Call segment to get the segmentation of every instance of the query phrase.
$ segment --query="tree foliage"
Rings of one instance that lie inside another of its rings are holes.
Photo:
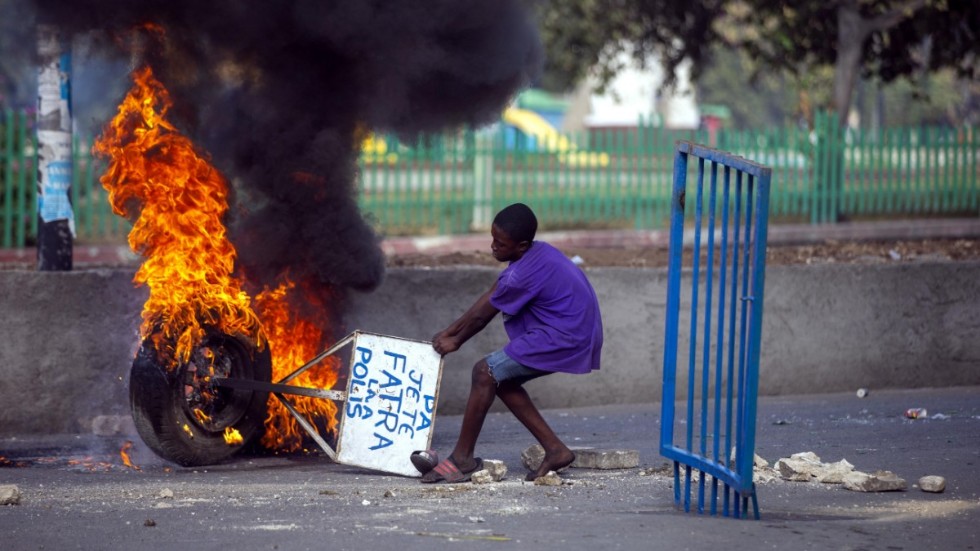
[[[789,72],[776,70],[758,71],[758,64],[742,51],[718,46],[711,53],[710,60],[696,84],[699,103],[705,104],[722,104],[729,108],[731,115],[729,123],[736,128],[763,128],[808,123],[806,107],[831,105],[833,68],[825,66],[814,68],[806,77],[796,77]],[[980,124],[980,82],[960,79],[952,69],[942,69],[925,76],[914,82],[907,78],[899,78],[887,83],[875,78],[862,78],[856,86],[852,110],[858,117],[855,122],[868,129],[894,126]]]
[[[668,76],[687,57],[698,67],[707,55],[712,43],[720,41],[713,24],[725,0],[544,0],[538,4],[540,29],[546,50],[547,65],[542,86],[553,91],[568,90],[593,70],[600,84],[607,84],[620,68],[617,54],[628,51],[637,61],[644,62],[655,55],[669,69]]]
[[[33,50],[36,46],[33,30],[33,15],[23,0],[0,0],[0,109],[22,106],[34,100],[34,81]]]
[[[539,5],[542,33],[549,59],[543,85],[555,90],[567,89],[590,71],[605,82],[618,70],[615,53],[627,50],[639,59],[659,58],[669,76],[685,57],[691,61],[695,78],[704,69],[713,47],[739,49],[751,55],[759,74],[783,70],[801,79],[820,67],[834,67],[833,90],[829,104],[844,118],[859,77],[873,78],[888,82],[904,76],[914,80],[943,68],[952,68],[962,77],[975,80],[980,72],[980,4],[975,0],[726,0],[548,0]]]
[[[953,67],[964,77],[975,78],[977,69],[977,56],[980,52],[980,9],[975,0],[869,0],[801,1],[790,3],[773,0],[747,0],[737,3],[742,10],[730,9],[734,23],[756,30],[753,34],[733,41],[733,45],[743,48],[754,58],[763,62],[766,66],[784,68],[798,75],[819,64],[834,66],[834,80],[831,106],[843,120],[852,101],[853,91],[859,77],[875,78],[888,83],[902,76],[914,79],[946,67]]]

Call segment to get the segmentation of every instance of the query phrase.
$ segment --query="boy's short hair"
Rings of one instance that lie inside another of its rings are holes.
[[[522,203],[516,203],[508,206],[498,212],[494,219],[493,224],[497,226],[507,234],[513,240],[518,243],[526,241],[531,243],[534,239],[537,228],[537,219],[530,207]]]

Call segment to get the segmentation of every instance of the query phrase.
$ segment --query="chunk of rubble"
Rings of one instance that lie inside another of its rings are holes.
[[[472,483],[477,484],[488,484],[494,482],[493,478],[489,472],[490,471],[484,470],[477,471],[472,474],[470,479]]]
[[[753,454],[753,466],[757,468],[760,467],[769,467],[769,462],[757,454]],[[737,452],[737,448],[733,447],[731,451],[729,460],[732,467],[734,466],[736,459]]]
[[[931,475],[921,477],[918,481],[918,485],[921,491],[933,493],[942,493],[945,489],[946,485],[946,481],[944,477]]]
[[[793,459],[803,460],[815,463],[822,463],[821,459],[818,455],[811,451],[812,452],[804,452],[793,454],[789,458]]]
[[[538,477],[534,480],[534,485],[541,486],[561,486],[563,482],[559,475],[554,471],[549,471],[546,474]]]
[[[842,484],[846,475],[854,470],[854,466],[844,459],[834,463],[824,463],[813,451],[794,454],[789,458],[782,458],[777,461],[774,468],[784,480],[809,482],[814,480],[821,483],[834,484]]]
[[[544,450],[542,446],[538,444],[535,444],[522,451],[521,456],[522,463],[528,470],[535,471],[543,460],[544,456]]]
[[[806,452],[794,454],[789,458],[781,458],[775,462],[774,468],[784,480],[808,482],[814,478],[821,472],[823,465],[817,455],[812,452]]]
[[[832,484],[842,484],[846,475],[854,471],[854,465],[850,464],[845,458],[835,463],[823,463],[822,468],[816,476],[816,480],[821,483]]]
[[[759,455],[754,453],[753,456],[753,481],[757,483],[764,484],[772,482],[776,480],[780,477],[778,472],[771,466],[768,461]],[[733,447],[730,454],[729,462],[729,467],[734,468],[737,454],[737,448]]]
[[[506,465],[503,461],[499,460],[487,459],[489,460],[484,460],[484,470],[488,471],[495,481],[501,480],[506,476],[508,469]]]
[[[576,456],[570,467],[606,470],[635,468],[640,464],[639,454],[638,450],[620,449],[609,449],[581,448],[571,447]],[[545,456],[543,447],[538,444],[534,444],[523,451],[521,455],[522,462],[529,471],[536,471]]]
[[[21,497],[21,493],[17,485],[0,485],[0,505],[16,505],[20,504]]]
[[[506,464],[502,461],[498,460],[491,460],[483,460],[484,468],[474,473],[471,478],[474,483],[479,484],[485,484],[502,480],[506,476],[507,470]]]
[[[869,492],[904,491],[907,487],[906,481],[889,471],[880,471],[870,474],[859,471],[852,471],[845,476],[843,482],[844,488],[854,491]]]
[[[767,466],[758,466],[753,469],[753,481],[757,483],[764,484],[770,483],[780,478],[779,473],[774,468]]]

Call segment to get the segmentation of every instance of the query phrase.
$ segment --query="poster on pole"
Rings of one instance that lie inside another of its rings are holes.
[[[432,347],[431,343],[368,333],[357,332],[352,346],[347,397],[342,414],[337,444],[337,462],[408,476],[421,476],[409,460],[412,451],[430,448],[442,367],[442,358]]]
[[[38,28],[38,47],[39,69],[37,75],[37,87],[38,91],[36,120],[37,152],[37,211],[40,219],[44,224],[67,220],[70,231],[74,235],[74,220],[71,193],[73,162],[72,148],[71,83],[71,54],[57,27],[40,24]],[[42,246],[48,242],[43,235],[39,235],[39,242]],[[38,234],[49,233],[42,226]],[[70,259],[70,246],[67,253]],[[60,237],[57,243],[62,244]]]

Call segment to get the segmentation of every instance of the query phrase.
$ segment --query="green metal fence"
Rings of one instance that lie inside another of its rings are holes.
[[[741,131],[723,129],[715,133],[671,130],[642,124],[630,129],[603,129],[572,133],[544,132],[531,135],[503,123],[487,129],[432,136],[415,143],[402,143],[391,137],[373,137],[365,143],[358,184],[360,206],[384,235],[430,235],[463,233],[487,227],[495,211],[518,200],[533,205],[543,229],[604,228],[661,229],[668,223],[674,145],[677,140],[689,140],[739,155],[773,168],[770,217],[775,222],[829,223],[841,218],[978,215],[978,132],[974,127],[931,127],[839,132],[834,115],[819,114],[813,129],[789,128]],[[0,226],[3,247],[29,246],[36,231],[34,156],[32,120],[23,113],[6,111],[0,120]],[[77,142],[72,195],[79,243],[124,242],[129,224],[111,212],[98,179],[101,165],[88,155],[89,143]]]
[[[21,112],[5,111],[0,134],[2,158],[0,156],[0,192],[0,213],[3,247],[23,247],[29,236],[36,236],[35,196],[34,177],[34,156],[33,136],[28,136],[28,119],[26,114]]]
[[[33,117],[27,113],[8,110],[0,113],[0,235],[2,248],[18,248],[33,245],[37,230],[36,191],[36,155]],[[91,157],[90,142],[76,137],[73,147],[73,178],[71,192],[77,239],[81,242],[92,244],[105,243],[124,243],[130,227],[130,223],[113,214],[106,193],[99,181],[103,165]]]
[[[535,139],[504,126],[482,133],[440,137],[427,143],[405,145],[388,139],[379,150],[363,155],[360,186],[362,209],[373,214],[386,234],[457,233],[484,226],[492,212],[513,201],[531,203],[545,228],[664,228],[668,217],[674,146],[677,140],[690,140],[736,154],[773,168],[771,218],[776,221],[822,223],[834,222],[844,215],[853,218],[912,216],[978,215],[978,136],[975,128],[897,128],[878,131],[839,131],[835,115],[819,114],[813,129],[789,128],[743,131],[723,130],[715,134],[641,126],[634,128],[559,134]]]

